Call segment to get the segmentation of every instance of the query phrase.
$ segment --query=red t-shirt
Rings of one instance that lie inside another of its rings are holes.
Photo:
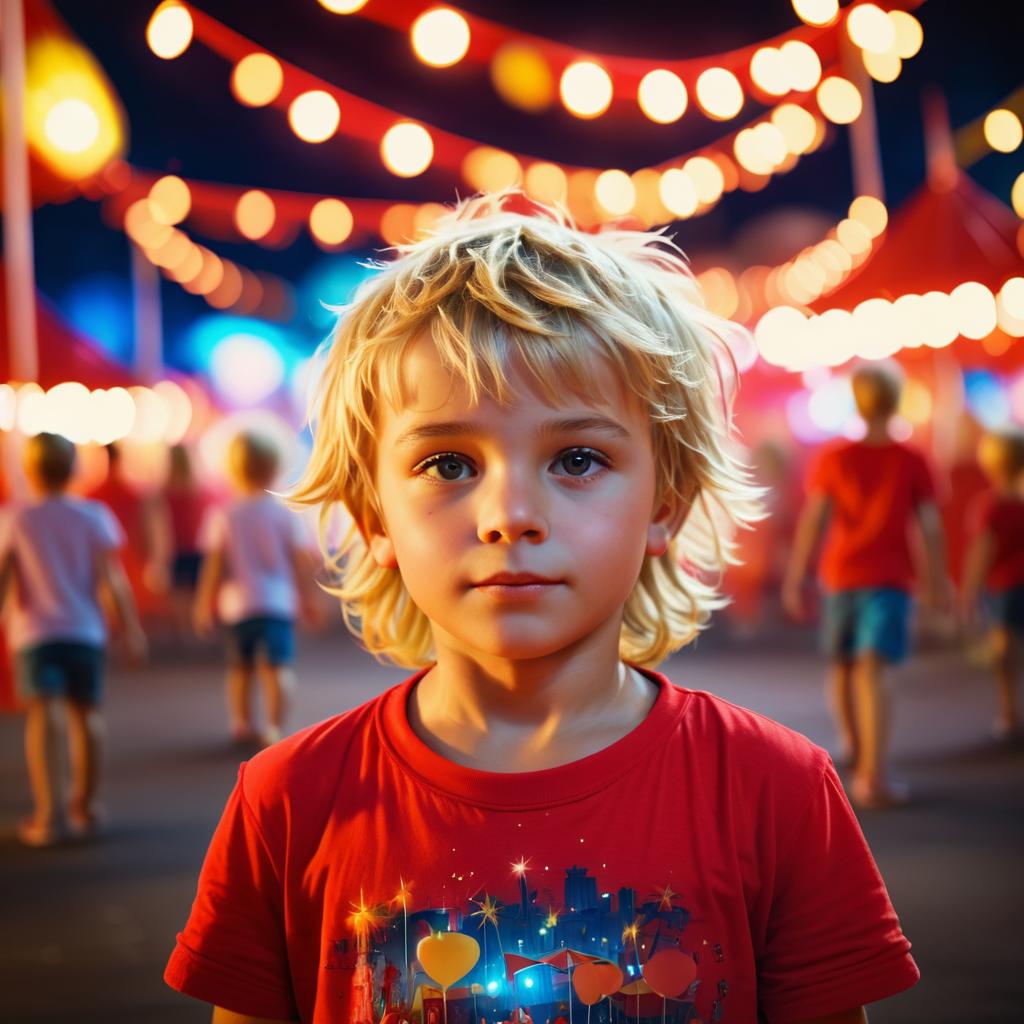
[[[919,452],[896,442],[876,447],[858,442],[844,442],[821,450],[812,462],[807,479],[807,493],[826,495],[830,500],[830,516],[818,569],[821,581],[829,591],[871,587],[892,587],[911,590],[915,576],[907,529],[918,506],[935,498],[935,486],[929,464]]]
[[[909,987],[920,977],[883,884],[827,753],[785,727],[708,694],[679,688],[652,672],[660,694],[644,722],[610,747],[572,763],[536,772],[501,774],[460,767],[432,751],[410,729],[405,708],[421,672],[362,707],[306,729],[244,764],[202,868],[196,900],[164,975],[172,988],[246,1015],[322,1023],[372,1024],[404,997],[409,971],[424,1024],[443,1021],[441,997],[433,982],[448,983],[448,1011],[470,1020],[473,998],[486,999],[487,1019],[508,1019],[518,1003],[539,1020],[554,1016],[569,999],[568,966],[594,956],[617,962],[628,986],[654,951],[678,948],[695,961],[694,979],[671,1008],[682,1018],[751,1024],[760,1010],[771,1023],[798,1021],[872,1002]],[[454,950],[450,977],[430,980],[415,963],[420,939],[449,930],[471,937],[480,960]],[[641,995],[641,1016],[662,1014],[661,998]],[[636,994],[611,994],[625,1014],[636,1014]],[[556,962],[519,969],[552,953]]]
[[[971,516],[975,532],[989,531],[994,541],[993,555],[986,582],[988,589],[998,593],[1020,586],[1024,586],[1024,500],[992,491],[979,496]]]

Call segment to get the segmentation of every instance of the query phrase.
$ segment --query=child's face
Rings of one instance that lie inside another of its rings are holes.
[[[595,356],[600,395],[586,401],[567,392],[564,405],[548,406],[517,372],[508,378],[514,399],[505,407],[486,397],[476,406],[470,402],[464,386],[443,369],[432,343],[424,337],[412,345],[402,365],[405,406],[381,408],[378,426],[377,487],[385,525],[367,529],[371,550],[379,566],[398,567],[411,598],[431,621],[438,650],[457,649],[469,655],[520,660],[555,654],[592,636],[613,634],[616,650],[623,606],[637,580],[645,554],[662,555],[683,515],[655,509],[656,477],[649,418],[640,403],[627,397],[610,368]],[[529,574],[548,582],[481,584],[500,573]]]

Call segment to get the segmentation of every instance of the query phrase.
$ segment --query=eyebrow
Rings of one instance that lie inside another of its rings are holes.
[[[613,419],[597,415],[548,420],[538,426],[536,433],[541,437],[585,431],[599,431],[621,440],[631,440],[631,435],[623,426]],[[395,442],[396,446],[406,447],[431,438],[475,435],[480,432],[476,425],[463,421],[451,421],[423,424],[412,427],[401,434]]]

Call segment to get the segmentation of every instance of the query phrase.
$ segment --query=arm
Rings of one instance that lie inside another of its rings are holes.
[[[241,1014],[219,1007],[214,1007],[211,1024],[280,1024],[279,1019],[262,1018]],[[838,1021],[837,1024],[846,1024],[846,1021]]]
[[[143,533],[145,552],[145,580],[148,587],[156,593],[164,593],[168,589],[173,548],[173,528],[168,503],[159,495],[153,495],[144,503],[142,513]]]
[[[951,603],[952,590],[948,575],[944,535],[940,511],[936,503],[930,500],[921,503],[917,508],[917,518],[923,539],[928,577],[925,590],[925,603],[931,607],[948,608]]]
[[[857,1008],[823,1017],[819,1017],[800,1023],[803,1024],[867,1024],[868,1019],[865,1011],[863,1007]]]
[[[960,597],[960,608],[964,619],[969,622],[975,612],[980,595],[995,552],[994,536],[990,530],[984,530],[973,536],[965,555]]]
[[[300,605],[304,621],[309,625],[314,627],[320,625],[322,618],[320,603],[320,592],[314,580],[318,566],[317,561],[308,549],[294,544],[290,549],[290,556],[293,575],[300,600]]]
[[[193,619],[196,632],[201,636],[207,636],[212,632],[215,619],[215,607],[216,595],[224,576],[224,555],[221,549],[217,548],[207,552],[203,560],[196,591],[193,610]]]
[[[9,551],[3,558],[2,563],[0,563],[0,611],[4,608],[8,599],[9,592],[14,583],[16,576],[16,569],[13,554]]]
[[[99,556],[98,574],[100,587],[109,595],[121,626],[126,647],[130,658],[137,662],[144,659],[147,651],[147,641],[141,625],[133,596],[118,553],[115,549],[108,549]]]
[[[783,605],[791,616],[799,620],[804,617],[802,586],[809,567],[811,556],[827,522],[830,510],[830,500],[826,494],[816,492],[809,496],[801,511],[783,584]]]

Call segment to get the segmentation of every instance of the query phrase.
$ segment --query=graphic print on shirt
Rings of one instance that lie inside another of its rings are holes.
[[[390,895],[359,893],[346,916],[349,934],[332,939],[324,969],[349,974],[349,1024],[497,1024],[543,1024],[606,1024],[647,1019],[672,1024],[711,1024],[722,1020],[728,991],[722,945],[688,931],[692,915],[671,885],[645,894],[628,887],[600,890],[598,878],[582,865],[566,868],[562,892],[531,889],[530,860],[522,858],[510,865],[510,884],[481,889],[464,899],[418,897],[416,882],[400,877]]]

